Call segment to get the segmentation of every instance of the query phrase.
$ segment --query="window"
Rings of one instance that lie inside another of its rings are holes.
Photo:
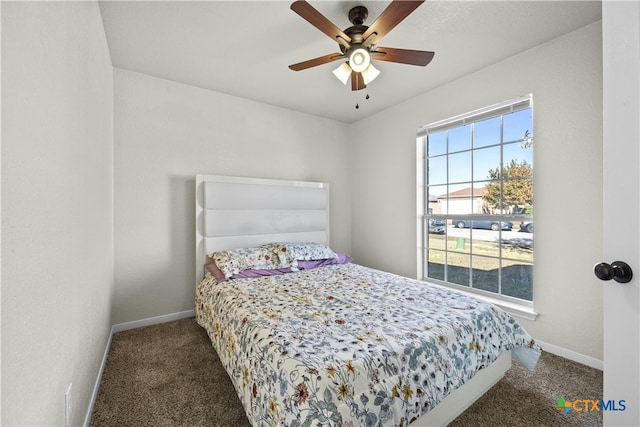
[[[418,139],[421,162],[419,182],[423,199],[421,237],[422,245],[421,267],[423,279],[527,305],[533,302],[533,155],[532,96],[527,96],[419,128]]]

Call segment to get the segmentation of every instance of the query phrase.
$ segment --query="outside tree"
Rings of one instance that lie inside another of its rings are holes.
[[[501,172],[499,168],[489,170],[488,174],[491,182],[486,184],[487,193],[483,196],[483,200],[490,206],[502,211],[508,208],[517,208],[517,212],[523,212],[525,209],[533,207],[533,167],[525,161],[519,162],[512,160],[509,164],[503,167]],[[501,184],[502,186],[502,200],[501,197]]]

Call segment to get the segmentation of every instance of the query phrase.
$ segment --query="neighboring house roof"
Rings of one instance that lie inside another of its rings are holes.
[[[446,194],[438,196],[438,199],[449,198],[463,198],[480,197],[484,196],[487,192],[486,187],[477,187],[475,188],[469,187],[459,190]]]

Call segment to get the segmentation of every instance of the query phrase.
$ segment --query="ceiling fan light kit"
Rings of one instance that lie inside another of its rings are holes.
[[[350,52],[348,62],[352,70],[356,72],[361,72],[365,70],[369,66],[371,58],[369,52],[365,49],[359,46],[354,46],[355,48]]]
[[[363,78],[364,84],[367,85],[375,79],[380,73],[381,72],[372,65],[374,64],[369,64],[369,66],[361,73]]]
[[[343,31],[336,26],[323,15],[304,0],[297,0],[291,4],[291,9],[333,40],[339,44],[340,53],[330,54],[288,66],[294,71],[298,71],[335,61],[343,59],[347,60],[332,72],[344,85],[351,78],[353,91],[362,90],[381,73],[370,62],[377,60],[420,66],[426,66],[434,58],[434,52],[381,47],[377,45],[380,40],[419,6],[425,1],[423,0],[410,1],[406,0],[393,0],[374,22],[371,26],[365,26],[364,22],[368,16],[368,9],[363,6],[356,6],[349,11],[348,18],[353,25]]]
[[[348,81],[352,71],[351,67],[350,67],[347,62],[343,63],[337,68],[333,71],[334,75],[344,84],[346,85],[347,81]]]

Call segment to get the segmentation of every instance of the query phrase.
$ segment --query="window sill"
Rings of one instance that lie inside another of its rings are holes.
[[[483,299],[494,304],[510,314],[516,317],[531,321],[535,321],[538,315],[538,313],[533,310],[533,308],[526,305],[510,302],[502,300],[474,294],[477,298]]]
[[[470,292],[457,288],[455,290],[469,296],[486,301],[495,305],[512,315],[519,318],[531,321],[535,321],[539,313],[535,312],[532,307],[525,304],[520,304],[516,302],[507,301],[497,298],[492,298],[492,297],[476,293]],[[442,287],[448,289],[454,289],[450,287],[428,281],[429,284]]]

